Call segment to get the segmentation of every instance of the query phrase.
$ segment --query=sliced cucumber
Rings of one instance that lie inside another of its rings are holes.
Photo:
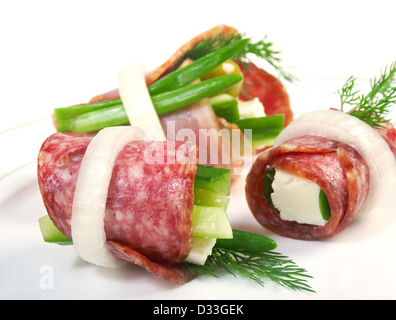
[[[231,177],[231,170],[223,168],[214,167],[212,166],[198,165],[197,168],[194,184],[195,188],[200,188],[208,190],[217,193],[228,196],[230,195]]]
[[[194,205],[192,215],[193,237],[200,238],[222,238],[227,239],[232,238],[232,230],[224,207],[222,206],[217,207],[207,206],[200,206]],[[45,242],[54,243],[61,245],[69,245],[73,244],[72,240],[64,235],[53,223],[49,216],[47,215],[39,218],[39,224],[42,235]]]
[[[64,235],[54,224],[48,215],[46,215],[38,219],[40,228],[44,241],[61,245],[68,245],[72,244],[72,240]]]
[[[230,123],[234,123],[240,119],[240,116],[238,106],[238,102],[236,98],[228,94],[220,94],[220,95],[209,98],[209,102],[210,102],[216,115],[221,118],[223,118]]]
[[[192,213],[193,233],[193,237],[206,238],[232,238],[232,230],[227,215],[226,210],[230,200],[228,196],[230,194],[231,176],[231,171],[227,169],[198,165],[198,168],[194,185],[194,199],[195,205]],[[56,243],[61,245],[72,244],[72,240],[61,233],[53,223],[48,215],[39,218],[40,229],[45,242]]]
[[[218,207],[222,207],[226,210],[230,201],[230,200],[228,196],[213,192],[205,189],[199,188],[195,188],[194,191],[194,204],[200,206]]]
[[[219,207],[194,206],[192,216],[193,237],[202,238],[210,238],[225,239],[229,239],[233,237],[232,229],[229,222],[227,214],[224,208]]]

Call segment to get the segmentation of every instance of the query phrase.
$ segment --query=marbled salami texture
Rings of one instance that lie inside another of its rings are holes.
[[[124,259],[141,265],[158,276],[182,284],[190,278],[180,272],[180,265],[190,252],[192,245],[192,234],[191,215],[194,201],[193,186],[196,168],[195,153],[182,152],[185,164],[175,158],[176,152],[181,152],[186,145],[162,142],[139,142],[135,141],[126,145],[116,159],[108,192],[105,219],[105,232],[109,247],[119,257],[122,250]],[[49,137],[43,144],[38,157],[38,182],[45,206],[53,222],[66,236],[71,237],[71,225],[72,205],[77,178],[82,158],[92,137],[74,137],[57,133]],[[174,269],[176,273],[169,277]],[[125,252],[130,253],[127,259]]]
[[[357,151],[346,144],[316,136],[304,136],[289,140],[275,148],[262,153],[255,162],[246,179],[246,195],[248,204],[257,221],[268,229],[286,237],[305,240],[319,240],[331,237],[342,231],[349,223],[362,206],[368,194],[370,174],[367,164]],[[273,169],[283,169],[311,180],[318,184],[324,191],[329,201],[331,212],[331,218],[325,226],[317,226],[282,220],[279,211],[264,200],[262,183],[264,174]]]

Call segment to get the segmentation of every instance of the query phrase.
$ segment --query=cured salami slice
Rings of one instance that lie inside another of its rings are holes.
[[[389,146],[395,157],[396,159],[396,130],[392,123],[388,122],[383,124],[383,127],[378,128],[377,131],[383,138],[387,143]]]
[[[285,127],[293,120],[293,114],[291,109],[289,96],[285,88],[278,78],[253,64],[254,63],[250,63],[245,66],[240,64],[241,69],[244,75],[244,83],[241,94],[239,96],[240,99],[246,101],[252,99],[252,97],[257,97],[264,106],[264,110],[266,115],[284,114],[285,118]]]
[[[261,154],[254,163],[246,181],[246,195],[249,207],[259,223],[270,230],[287,237],[306,240],[315,240],[324,239],[335,235],[344,229],[349,224],[353,217],[360,209],[366,198],[368,191],[369,172],[368,167],[363,158],[351,147],[343,143],[316,136],[304,136],[287,141],[279,146]],[[278,169],[283,169],[304,177],[317,183],[327,196],[331,210],[331,217],[325,226],[318,226],[298,223],[294,221],[286,221],[281,219],[279,210],[272,205],[267,203],[263,196],[263,176],[273,168]]]
[[[196,168],[195,154],[186,144],[136,141],[127,144],[118,155],[113,170],[107,198],[105,220],[105,231],[110,250],[115,256],[142,266],[160,278],[180,283],[188,281],[192,277],[181,272],[181,264],[188,255],[192,247],[192,234],[191,215],[194,203],[193,186]],[[72,236],[70,223],[72,212],[72,204],[78,173],[84,153],[92,138],[88,137],[74,137],[57,133],[46,139],[41,148],[38,158],[38,182],[44,203],[50,217],[58,229],[68,237]],[[182,155],[184,161],[176,161]]]
[[[293,114],[290,105],[289,97],[287,92],[281,81],[271,74],[260,68],[252,62],[245,65],[239,64],[244,76],[244,84],[242,92],[238,97],[242,100],[249,100],[257,96],[263,105],[267,115],[281,114],[285,114],[285,126],[293,120]],[[180,65],[188,54],[200,41],[208,39],[214,39],[217,37],[226,37],[233,34],[239,34],[238,30],[230,26],[220,24],[199,34],[180,47],[171,57],[157,68],[146,75],[146,79],[147,85],[149,85],[175,69]],[[90,103],[100,101],[119,98],[118,88],[110,91],[91,98]]]
[[[319,240],[331,237],[342,231],[359,211],[369,211],[387,194],[394,184],[394,174],[396,169],[395,136],[395,128],[388,122],[384,128],[373,129],[365,123],[352,116],[336,110],[323,110],[306,114],[295,120],[288,127],[284,129],[275,142],[274,147],[260,154],[253,165],[247,177],[245,190],[248,204],[253,214],[261,225],[283,236],[306,240]],[[266,192],[274,192],[269,188],[265,188],[269,181],[263,182],[265,175],[273,169],[285,171],[307,179],[313,182],[323,190],[329,203],[331,214],[330,219],[323,225],[298,222],[304,220],[282,219],[280,212],[267,196]]]
[[[158,67],[150,72],[146,76],[146,82],[148,86],[165,75],[174,70],[183,62],[187,53],[192,50],[197,43],[203,40],[211,38],[215,38],[219,36],[225,36],[234,33],[238,33],[236,29],[232,27],[222,24],[220,24],[199,34],[180,47],[171,57]],[[108,92],[95,96],[90,99],[90,103],[94,102],[120,98],[119,93],[117,88]]]

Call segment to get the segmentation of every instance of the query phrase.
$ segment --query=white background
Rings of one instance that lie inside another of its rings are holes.
[[[219,23],[228,24],[249,35],[268,38],[282,54],[284,65],[292,67],[291,71],[300,79],[303,87],[307,87],[304,81],[318,78],[346,80],[351,74],[366,79],[377,74],[388,64],[396,60],[395,21],[396,2],[391,0],[362,1],[251,1],[218,0],[184,1],[105,1],[101,0],[89,1],[21,1],[1,1],[0,8],[1,51],[0,68],[1,107],[4,111],[0,119],[0,128],[5,128],[16,121],[28,121],[37,117],[48,115],[54,107],[84,102],[92,96],[117,86],[117,71],[136,57],[141,58],[148,68],[154,68],[164,61],[182,44],[197,34]],[[297,111],[305,106],[293,103],[293,108]],[[340,87],[328,88],[329,93],[336,91]],[[316,101],[318,107],[322,105],[322,101]]]
[[[129,292],[119,280],[131,280],[128,275],[106,277],[105,273],[84,270],[80,273],[75,271],[76,265],[66,265],[59,271],[69,283],[61,282],[68,290],[57,287],[55,291],[42,291],[38,286],[39,270],[50,254],[61,259],[59,248],[41,249],[34,271],[22,268],[27,262],[23,259],[24,245],[32,233],[37,236],[31,225],[19,220],[30,214],[35,218],[42,215],[42,206],[34,182],[34,165],[26,167],[17,179],[10,179],[9,172],[35,160],[40,144],[53,130],[48,119],[54,108],[85,102],[95,95],[116,87],[118,70],[135,58],[141,58],[149,70],[162,63],[181,45],[197,34],[220,23],[231,25],[250,36],[267,37],[281,53],[283,63],[300,81],[296,84],[286,84],[295,114],[319,108],[339,107],[336,92],[350,75],[360,78],[362,88],[367,87],[368,81],[396,59],[395,23],[396,1],[389,0],[363,1],[251,1],[215,0],[187,1],[81,1],[0,1],[0,91],[1,177],[5,177],[1,186],[0,218],[14,228],[0,234],[0,274],[0,297],[6,298],[113,297],[137,297],[132,285]],[[362,254],[358,263],[340,263],[339,255],[332,260],[332,277],[342,276],[333,282],[321,271],[329,267],[329,262],[324,260],[324,265],[299,249],[299,242],[285,242],[283,248],[316,275],[314,282],[321,290],[317,296],[296,295],[276,288],[263,289],[248,285],[249,292],[244,295],[245,283],[234,281],[240,293],[236,298],[300,298],[396,298],[387,281],[387,264],[396,261],[396,256],[387,257],[385,249],[378,254],[386,265],[382,264],[383,278],[366,278],[368,273],[377,267],[369,263],[352,230],[347,236],[325,244],[303,244],[310,250],[319,253],[324,249],[328,260],[343,246],[342,256],[349,261],[351,252],[358,252]],[[180,289],[158,283],[143,272],[138,273],[149,297],[232,298],[225,283],[206,278],[197,280],[194,287],[188,286]],[[116,287],[113,295],[107,291],[81,289],[78,284],[92,273],[107,285]],[[385,232],[380,241],[395,240],[394,236]],[[223,296],[217,296],[216,288],[224,284]],[[251,220],[255,232],[261,230],[257,223]],[[367,270],[358,268],[362,262],[369,266]],[[27,129],[21,129],[20,125],[33,122]],[[208,295],[196,295],[197,288]],[[27,239],[15,236],[22,231]],[[243,201],[243,197],[239,194],[235,201]],[[64,258],[74,259],[74,252]],[[15,280],[7,282],[7,275]],[[149,295],[155,291],[159,292],[157,296]],[[342,239],[350,241],[345,246]],[[395,282],[395,276],[389,280]]]

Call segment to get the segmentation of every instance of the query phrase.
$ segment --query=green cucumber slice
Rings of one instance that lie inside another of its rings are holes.
[[[217,193],[228,196],[230,195],[231,177],[231,170],[223,168],[214,167],[212,166],[198,165],[197,168],[194,184],[195,188],[200,188],[208,190]]]
[[[64,235],[54,224],[48,215],[46,215],[38,219],[40,228],[43,238],[45,242],[54,243],[61,245],[68,245],[72,244],[72,240]]]
[[[205,189],[199,188],[195,188],[194,191],[194,204],[200,206],[218,207],[222,207],[226,210],[230,201],[230,200],[227,196],[217,193]]]
[[[215,207],[209,206],[200,206],[194,205],[192,215],[193,236],[199,238],[222,238],[227,239],[232,238],[232,231],[225,208],[222,206]],[[53,223],[49,216],[47,215],[42,217],[38,220],[40,228],[44,241],[49,243],[53,243],[61,245],[69,245],[73,244],[71,239],[62,234]]]
[[[240,119],[240,116],[238,107],[238,103],[235,97],[228,94],[220,94],[220,95],[209,98],[209,100],[216,115],[221,118],[224,118],[227,122],[234,123]]]
[[[224,238],[232,238],[232,230],[226,212],[230,200],[229,199],[231,180],[231,171],[227,169],[198,165],[197,173],[194,183],[194,200],[195,204],[193,212],[193,237]],[[48,215],[39,218],[40,229],[45,242],[56,243],[61,245],[72,244],[72,240],[61,233],[56,227]]]
[[[210,238],[225,239],[229,239],[233,237],[232,229],[229,222],[227,214],[224,208],[220,207],[193,206],[192,219],[193,237],[202,238]]]

